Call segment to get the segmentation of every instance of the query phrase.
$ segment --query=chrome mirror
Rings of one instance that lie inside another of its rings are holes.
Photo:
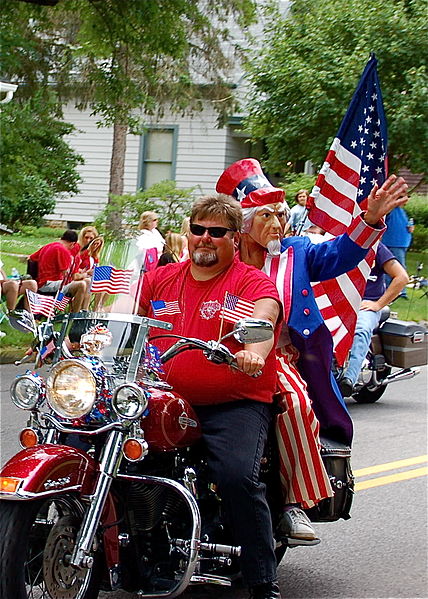
[[[236,322],[234,326],[233,335],[238,342],[248,344],[261,342],[269,340],[274,335],[274,327],[270,321],[253,318],[246,318]]]

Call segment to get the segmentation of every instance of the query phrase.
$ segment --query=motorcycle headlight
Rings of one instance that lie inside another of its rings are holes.
[[[133,383],[126,383],[116,388],[114,392],[112,400],[112,405],[117,414],[121,417],[127,419],[133,419],[141,416],[147,407],[148,401],[142,389],[137,385]]]
[[[70,359],[66,359],[56,364],[52,369],[47,379],[47,399],[50,406],[60,417],[71,419],[78,418],[89,413],[93,407],[96,397],[96,382],[94,376],[89,368],[85,364],[80,361]]]
[[[28,374],[17,377],[11,386],[10,392],[13,403],[20,409],[30,410],[34,409],[43,396],[44,390],[44,381],[39,377],[35,377],[34,375]]]

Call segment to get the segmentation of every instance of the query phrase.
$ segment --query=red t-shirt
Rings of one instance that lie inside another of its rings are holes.
[[[218,340],[221,323],[219,313],[224,301],[226,291],[237,296],[253,301],[264,298],[273,298],[279,302],[278,294],[275,286],[264,273],[237,260],[225,272],[207,281],[196,281],[192,276],[190,270],[190,261],[181,263],[169,264],[145,275],[140,304],[149,317],[155,317],[150,301],[178,301],[180,313],[158,315],[157,319],[173,323],[172,334],[180,334],[205,340]],[[276,369],[274,349],[270,352],[261,376],[255,379],[226,365],[219,365],[209,362],[200,350],[190,350],[178,355],[164,365],[166,379],[176,391],[194,405],[213,404],[243,399],[251,399],[267,403],[271,402],[276,389]],[[178,340],[167,338],[152,341],[162,352]],[[223,342],[234,353],[243,349],[243,345],[231,337]],[[223,321],[222,335],[231,332],[234,323]],[[166,334],[162,329],[151,329],[151,335]]]
[[[71,253],[61,242],[57,241],[44,246],[30,256],[29,259],[38,262],[38,275],[37,282],[39,288],[47,283],[45,282],[63,280],[64,271],[69,269],[72,263],[73,257]]]

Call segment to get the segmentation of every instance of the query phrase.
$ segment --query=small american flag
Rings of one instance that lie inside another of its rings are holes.
[[[243,318],[252,316],[253,314],[255,304],[251,301],[226,292],[225,300],[219,315],[221,319],[234,323]]]
[[[151,301],[151,304],[154,316],[158,317],[164,315],[169,315],[181,313],[181,311],[179,307],[178,300],[169,301],[158,300],[154,301]]]
[[[132,270],[117,269],[111,266],[95,266],[93,276],[90,292],[96,293],[105,292],[109,294],[114,294],[121,293],[128,294],[130,290],[130,283],[133,272]]]
[[[45,359],[54,352],[55,348],[55,343],[52,339],[47,345],[42,347],[40,350],[39,357],[42,361]]]
[[[373,246],[368,252],[366,257],[355,269],[334,279],[312,284],[319,309],[332,335],[336,360],[342,366],[352,344],[357,316],[365,286],[374,258],[377,245],[378,232],[372,232],[357,221],[351,222],[364,209],[367,197],[375,183],[382,186],[387,174],[387,131],[381,91],[377,73],[377,61],[373,54],[368,62],[337,134],[327,156],[308,201],[309,219],[334,237],[348,231],[352,239],[365,247]]]
[[[40,314],[48,317],[52,316],[56,308],[57,309],[63,311],[71,299],[60,292],[56,298],[35,293],[27,289],[27,295],[30,309],[33,314]]]

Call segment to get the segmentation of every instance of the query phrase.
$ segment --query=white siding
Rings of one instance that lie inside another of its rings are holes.
[[[76,151],[84,157],[86,163],[79,166],[79,172],[82,178],[79,194],[75,196],[58,198],[54,213],[46,216],[46,219],[75,222],[91,222],[107,201],[113,129],[109,128],[98,128],[96,124],[97,118],[91,117],[89,111],[80,112],[71,104],[64,109],[64,119],[76,125],[76,131],[68,137],[68,141]],[[146,125],[176,126],[178,135],[175,179],[179,188],[198,186],[197,193],[213,193],[218,176],[229,161],[226,157],[227,138],[229,134],[227,128],[217,128],[217,115],[208,104],[203,112],[181,117],[167,113],[160,120],[147,119]],[[137,189],[138,176],[140,165],[140,136],[128,135],[125,165],[124,193],[134,193]]]

